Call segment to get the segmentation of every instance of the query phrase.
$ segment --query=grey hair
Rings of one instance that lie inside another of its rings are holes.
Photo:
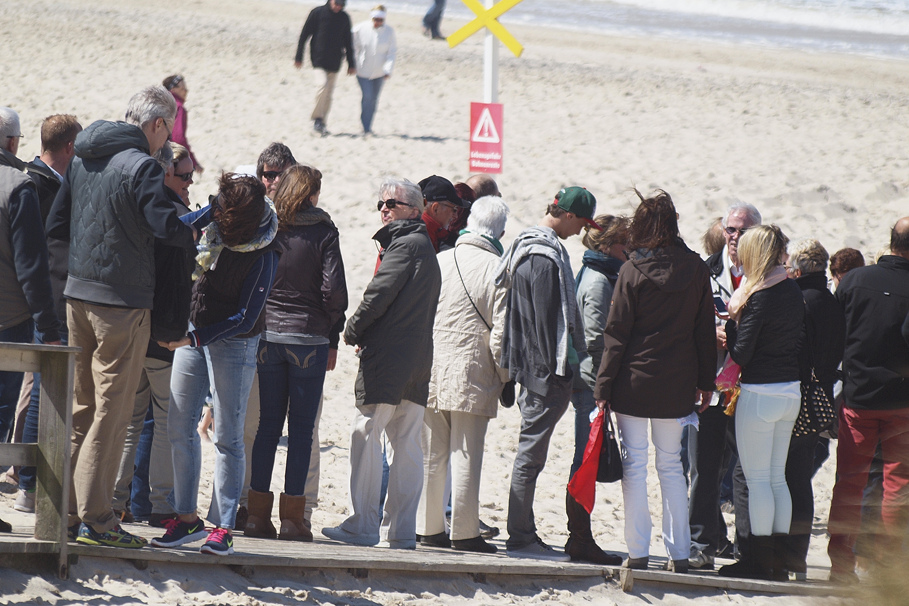
[[[790,249],[789,265],[794,269],[799,270],[802,275],[813,273],[826,271],[829,258],[829,254],[817,239],[804,239],[794,244]]]
[[[160,117],[170,124],[168,128],[172,128],[176,115],[177,107],[173,95],[163,86],[158,85],[145,88],[136,94],[130,99],[125,116],[125,122],[142,128]]]
[[[173,165],[174,152],[170,142],[165,142],[165,144],[152,156],[159,165],[167,172]]]
[[[754,226],[762,224],[762,218],[760,213],[756,207],[750,203],[740,202],[735,202],[729,206],[723,218],[722,223],[723,227],[727,227],[728,218],[734,214],[744,213],[750,223]]]
[[[8,142],[8,138],[21,135],[20,122],[18,113],[14,110],[8,107],[0,107],[0,138],[0,147],[6,148]]]
[[[421,215],[424,210],[424,199],[420,187],[406,179],[389,177],[384,179],[380,187],[379,191],[381,198],[389,195],[417,209]]]
[[[502,198],[490,195],[482,197],[473,202],[467,221],[467,229],[475,233],[498,239],[503,235],[509,210]]]

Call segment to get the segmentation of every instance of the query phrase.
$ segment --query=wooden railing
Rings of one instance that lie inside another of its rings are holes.
[[[38,442],[26,444],[0,444],[0,465],[35,465],[37,478],[36,509],[34,539],[52,544],[52,550],[57,556],[57,573],[60,578],[68,578],[67,522],[71,475],[70,470],[70,453],[72,422],[72,406],[74,375],[74,357],[79,348],[75,347],[4,343],[0,341],[0,370],[7,371],[41,373],[40,404],[38,422]],[[33,551],[29,541],[20,544],[4,543],[5,549],[27,553]]]

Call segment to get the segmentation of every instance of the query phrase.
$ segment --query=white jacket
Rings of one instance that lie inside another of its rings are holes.
[[[374,28],[371,20],[359,24],[353,28],[353,45],[358,77],[369,79],[376,79],[392,74],[396,53],[396,40],[394,32],[390,26],[384,25],[379,28]]]
[[[505,288],[495,288],[494,279],[501,255],[493,244],[476,234],[466,233],[458,239],[455,248],[439,253],[438,259],[442,275],[442,286],[433,328],[434,350],[432,371],[427,408],[463,412],[493,418],[497,415],[498,401],[503,385],[508,379],[508,372],[495,364],[500,358],[505,315]],[[482,318],[478,314],[465,292],[465,285]],[[484,321],[493,327],[491,332]]]

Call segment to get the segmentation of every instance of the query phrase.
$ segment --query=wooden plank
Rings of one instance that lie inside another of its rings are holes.
[[[12,444],[4,443],[0,445],[0,466],[7,466],[11,465],[18,466],[22,466],[35,465],[38,457],[38,448],[36,444]]]
[[[843,588],[835,585],[813,581],[809,582],[780,582],[723,577],[709,573],[696,573],[680,574],[672,572],[655,570],[632,570],[629,576],[633,576],[633,580],[629,581],[632,586],[642,582],[648,582],[673,585],[682,588],[702,588],[707,587],[721,590],[756,593],[810,596],[831,596],[843,594]]]
[[[77,352],[80,348],[72,347],[0,342],[0,370],[19,372],[40,372],[41,354],[45,352]]]
[[[41,384],[38,429],[39,456],[36,465],[37,480],[35,538],[57,542],[60,546],[58,576],[68,578],[68,554],[67,531],[71,476],[72,403],[74,387],[74,358],[78,348],[60,348],[41,352]]]

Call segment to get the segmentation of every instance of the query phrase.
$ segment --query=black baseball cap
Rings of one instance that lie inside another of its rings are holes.
[[[449,180],[437,175],[433,175],[418,182],[424,197],[428,203],[435,202],[448,202],[463,208],[469,208],[469,204],[460,198],[454,186]]]

